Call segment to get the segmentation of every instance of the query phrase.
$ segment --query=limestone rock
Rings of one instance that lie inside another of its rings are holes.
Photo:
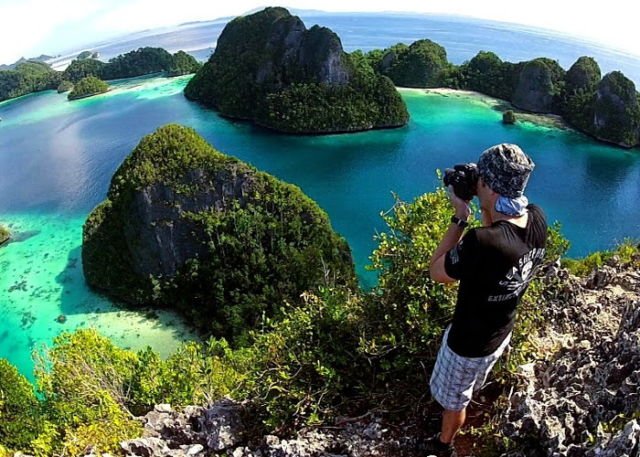
[[[592,128],[592,133],[598,138],[625,147],[633,147],[640,142],[639,132],[640,128],[640,104],[634,83],[618,71],[606,74],[597,87]]]
[[[540,113],[554,113],[558,111],[558,101],[557,97],[560,92],[560,87],[564,76],[564,72],[557,62],[544,58],[539,58],[525,63],[520,70],[512,98],[512,103],[517,107],[529,111]]]

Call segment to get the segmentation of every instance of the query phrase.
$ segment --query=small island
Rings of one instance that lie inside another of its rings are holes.
[[[107,199],[92,211],[84,225],[82,252],[83,269],[88,284],[111,297],[135,306],[170,307],[181,312],[201,330],[236,341],[258,326],[264,318],[274,316],[282,303],[300,304],[300,294],[330,280],[334,284],[354,284],[355,276],[350,248],[344,239],[333,231],[327,215],[297,187],[283,182],[236,159],[216,151],[192,129],[176,125],[168,125],[143,138],[112,177]]]
[[[93,76],[89,76],[82,79],[74,85],[73,90],[68,95],[68,100],[75,100],[89,97],[107,92],[109,89],[109,85],[103,81]]]
[[[189,82],[184,91],[186,97],[215,109],[225,117],[252,121],[261,126],[284,133],[305,134],[341,133],[375,129],[401,127],[408,122],[409,115],[405,104],[388,77],[375,73],[362,53],[345,54],[339,37],[328,28],[317,26],[307,29],[299,17],[291,15],[285,8],[268,8],[247,16],[238,17],[228,23],[218,40],[215,52],[208,61]]]
[[[4,245],[10,238],[10,232],[5,226],[1,225],[0,226],[0,246]]]

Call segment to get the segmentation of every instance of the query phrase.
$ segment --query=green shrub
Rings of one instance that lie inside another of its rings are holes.
[[[39,434],[43,427],[40,406],[34,393],[33,387],[19,371],[5,359],[0,359],[0,445],[15,449],[28,449],[31,441]]]
[[[577,276],[586,277],[596,269],[601,267],[614,259],[617,265],[627,265],[631,264],[640,268],[640,244],[636,241],[628,239],[621,243],[613,249],[595,252],[581,259],[573,259],[567,258],[562,260],[562,265],[566,268],[573,274]]]

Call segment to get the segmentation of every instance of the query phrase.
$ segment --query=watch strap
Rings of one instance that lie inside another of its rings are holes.
[[[461,219],[454,215],[451,218],[451,222],[459,227],[464,228],[468,226],[469,225],[467,221]]]

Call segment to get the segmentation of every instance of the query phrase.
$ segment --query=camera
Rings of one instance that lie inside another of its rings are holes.
[[[445,169],[443,180],[445,186],[452,186],[454,194],[463,200],[470,201],[476,193],[478,178],[478,169],[476,163],[456,164],[454,167]]]

